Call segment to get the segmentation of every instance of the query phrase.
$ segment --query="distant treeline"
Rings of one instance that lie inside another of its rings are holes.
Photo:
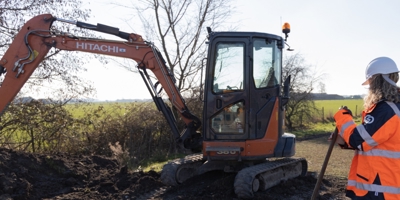
[[[110,100],[106,100],[88,99],[67,99],[69,100],[65,100],[69,103],[89,102],[95,102],[93,103],[100,102],[111,102],[109,103],[116,102],[121,102],[119,103],[128,102],[150,102],[154,100],[150,99],[124,99]],[[37,99],[30,97],[22,97],[14,100],[13,103],[20,104],[18,103],[23,103],[40,102],[44,104],[48,104],[56,102],[59,102],[55,100],[49,98],[45,99],[39,98],[41,99]]]
[[[312,95],[312,99],[315,100],[331,100],[348,99],[361,99],[364,97],[360,95],[343,96],[335,94],[319,93],[313,93]]]

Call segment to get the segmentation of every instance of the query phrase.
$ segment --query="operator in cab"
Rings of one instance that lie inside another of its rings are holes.
[[[369,85],[368,93],[364,100],[364,109],[362,115],[362,124],[358,125],[354,123],[351,111],[346,108],[341,108],[334,116],[339,138],[343,143],[339,145],[345,148],[350,148],[356,150],[350,168],[346,191],[346,196],[354,200],[364,200],[368,199],[373,200],[400,200],[400,101],[399,88],[396,84],[399,79],[399,70],[395,62],[391,59],[387,57],[378,57],[368,64],[365,72],[366,80],[362,85]]]

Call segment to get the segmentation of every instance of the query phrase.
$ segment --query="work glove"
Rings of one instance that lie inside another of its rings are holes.
[[[347,106],[342,106],[338,109],[341,110],[341,109],[344,110],[343,114],[348,114],[353,117],[352,112],[350,109],[349,110]]]
[[[343,124],[353,119],[352,111],[345,106],[341,106],[339,109],[339,110],[334,116],[334,117],[336,124],[336,129],[334,133],[332,133],[330,139],[332,139],[333,135],[334,134],[338,134],[338,135],[335,142],[343,149],[354,149],[348,145],[341,136],[341,135],[337,133],[338,130],[337,125],[339,124]]]
[[[352,116],[352,112],[351,110],[346,107],[348,106],[341,106],[334,116],[334,119],[337,124],[339,120],[340,121],[344,118],[348,118],[350,116],[352,120],[353,114]]]

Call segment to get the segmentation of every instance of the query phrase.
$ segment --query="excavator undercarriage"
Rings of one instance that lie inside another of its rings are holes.
[[[209,171],[218,170],[228,172],[237,173],[235,178],[234,185],[235,193],[241,198],[249,198],[253,197],[254,192],[260,191],[264,191],[278,184],[283,181],[300,176],[306,175],[307,171],[307,161],[303,158],[274,158],[256,162],[254,161],[242,162],[230,161],[232,162],[220,161],[208,161],[204,159],[202,154],[195,154],[173,160],[164,165],[161,175],[161,180],[165,185],[176,186],[183,183],[192,177],[200,175]]]

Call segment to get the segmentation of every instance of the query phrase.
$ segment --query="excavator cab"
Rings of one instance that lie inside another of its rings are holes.
[[[265,33],[249,32],[214,32],[209,32],[208,53],[204,94],[203,131],[203,155],[209,159],[244,160],[254,160],[269,157],[283,156],[288,157],[294,155],[294,148],[295,138],[293,134],[283,134],[284,104],[288,94],[282,94],[282,52],[285,42],[282,37]],[[286,88],[290,82],[286,80]]]
[[[188,156],[182,159],[176,159],[164,165],[161,175],[161,180],[168,185],[176,185],[182,183],[189,178],[213,170],[222,170],[226,172],[237,172],[234,183],[235,192],[239,198],[252,198],[254,192],[267,189],[285,180],[307,174],[307,161],[303,158],[296,158],[292,157],[295,153],[295,135],[283,132],[284,106],[288,101],[289,95],[290,77],[282,82],[282,52],[286,39],[272,34],[252,32],[213,32],[209,28],[207,65],[206,65],[204,95],[203,121],[202,126],[203,133],[202,154]]]

